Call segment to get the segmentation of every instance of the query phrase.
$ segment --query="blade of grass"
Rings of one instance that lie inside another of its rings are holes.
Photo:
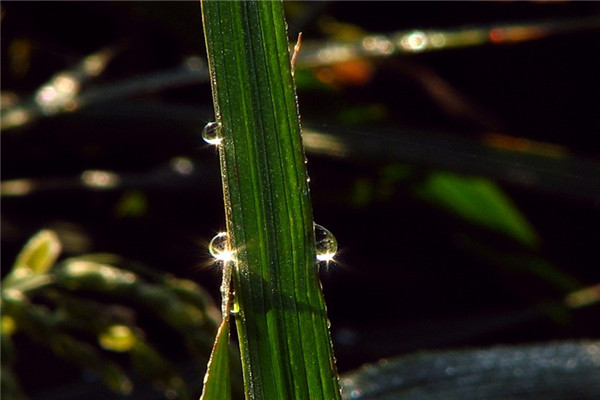
[[[535,247],[539,244],[540,240],[534,228],[507,195],[492,181],[484,178],[463,176],[445,172],[434,172],[417,190],[417,194],[426,200],[450,211],[473,223],[504,234],[510,237],[526,246]]]
[[[199,400],[208,400],[213,399],[230,400],[232,396],[231,380],[229,360],[229,329],[230,331],[229,317],[225,315],[219,328],[208,365],[204,381],[203,393]]]
[[[476,349],[437,351],[423,351],[379,362],[345,374],[342,378],[346,395],[343,399],[366,400],[430,400],[434,399],[457,400],[525,398],[551,400],[574,399],[595,399],[600,398],[599,363],[593,362],[591,354],[597,354],[600,341],[571,341],[505,346]],[[519,374],[506,374],[506,370],[511,371],[519,370]]]
[[[317,273],[314,229],[294,86],[291,75],[287,36],[282,4],[278,2],[246,1],[242,2],[201,2],[216,118],[222,125],[222,141],[219,146],[229,245],[233,253],[232,276],[235,295],[233,299],[242,360],[246,397],[253,399],[337,399],[340,395],[324,301]]]

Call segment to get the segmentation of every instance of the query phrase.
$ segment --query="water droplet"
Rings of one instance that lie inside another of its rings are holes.
[[[337,241],[333,234],[328,230],[322,226],[314,223],[315,235],[316,253],[316,257],[318,261],[323,261],[327,262],[332,261],[336,254],[338,248]]]
[[[231,316],[236,316],[241,313],[240,312],[239,304],[238,303],[234,303],[232,307],[229,311]]]
[[[210,242],[208,248],[211,255],[218,261],[223,261],[225,262],[233,260],[233,253],[229,247],[227,232],[219,232]]]
[[[204,128],[202,132],[202,136],[205,141],[209,144],[213,145],[217,145],[221,144],[222,140],[222,124],[218,122],[209,122]]]

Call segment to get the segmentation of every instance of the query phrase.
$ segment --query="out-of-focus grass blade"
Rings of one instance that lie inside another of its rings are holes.
[[[59,256],[61,249],[61,245],[55,233],[49,230],[42,230],[30,239],[17,258],[15,265],[15,269],[20,268],[27,268],[33,273],[38,274],[42,274],[49,270]]]
[[[227,221],[228,238],[233,260],[234,307],[237,311],[236,324],[240,345],[246,397],[252,399],[336,399],[340,396],[324,301],[317,274],[315,236],[292,72],[282,2],[247,1],[241,2],[201,2],[216,117],[221,126],[219,150]]]
[[[527,246],[534,246],[539,243],[539,239],[534,229],[514,204],[493,181],[483,178],[466,177],[454,174],[442,172],[437,172],[432,174],[417,191],[421,196],[439,206],[450,210],[465,219],[471,222],[507,235]]]
[[[598,357],[600,341],[571,341],[511,346],[499,346],[482,349],[454,350],[439,352],[421,352],[396,358],[380,360],[377,364],[365,365],[358,370],[347,373],[342,379],[346,400],[426,400],[443,399],[447,400],[512,399],[538,399],[555,400],[570,399],[587,400],[598,399],[600,395],[600,363]]]
[[[44,308],[33,304],[19,297],[3,297],[3,315],[9,315],[13,317],[18,328],[38,343],[47,344],[55,354],[83,368],[94,372],[101,376],[106,384],[117,392],[125,394],[132,390],[132,384],[122,367],[107,358],[95,347],[84,341],[77,338],[61,329],[57,315],[50,313]]]
[[[229,348],[229,316],[225,315],[219,328],[208,365],[206,374],[204,380],[204,385],[202,395],[200,400],[230,400],[232,391],[231,384],[231,376],[229,360],[230,355]]]
[[[519,275],[524,271],[544,281],[564,294],[583,288],[582,283],[568,272],[554,265],[535,252],[528,251],[512,251],[500,250],[473,237],[463,236],[461,239],[461,246],[472,254],[492,265],[511,274],[516,273]],[[521,290],[529,292],[531,290],[526,287]]]
[[[342,24],[335,22],[323,24],[329,25],[328,30],[338,38],[325,41],[307,41],[298,60],[298,67],[316,67],[345,62],[359,58],[388,57],[400,54],[412,54],[486,45],[504,45],[544,39],[550,36],[597,29],[600,19],[597,14],[583,18],[565,19],[561,21],[527,22],[509,24],[472,26],[468,27],[458,27],[442,30],[415,30],[373,34],[364,32],[360,27],[348,24]]]
[[[546,192],[552,195],[556,194],[570,198],[595,202],[600,195],[600,168],[595,160],[561,154],[557,151],[541,154],[530,153],[492,146],[490,142],[486,144],[452,135],[432,132],[403,130],[399,131],[373,128],[362,131],[330,126],[312,130],[304,129],[303,136],[305,148],[308,152],[337,158],[358,160],[369,163],[398,162],[490,178],[500,182]]]

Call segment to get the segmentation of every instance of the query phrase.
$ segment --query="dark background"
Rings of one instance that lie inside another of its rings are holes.
[[[600,189],[571,193],[524,182],[498,182],[538,233],[542,243],[533,250],[502,234],[486,229],[414,196],[414,189],[437,165],[434,161],[411,164],[402,159],[391,161],[367,152],[360,157],[337,158],[307,153],[315,220],[332,231],[341,245],[337,264],[325,269],[322,277],[339,369],[343,372],[368,362],[417,350],[599,337],[598,305],[569,312],[567,321],[549,310],[566,295],[535,274],[521,272],[518,266],[533,258],[551,263],[586,286],[600,282],[598,256]],[[111,252],[198,282],[218,298],[219,272],[209,265],[206,242],[225,225],[216,152],[200,139],[200,130],[212,117],[210,86],[206,81],[114,99],[68,113],[39,119],[27,126],[2,132],[2,180],[34,178],[40,189],[27,196],[2,198],[2,265],[4,274],[27,239],[41,228],[55,229],[65,244],[65,255],[99,252]],[[303,125],[345,132],[430,132],[479,143],[484,134],[492,132],[557,145],[570,159],[585,162],[591,179],[596,179],[600,151],[600,39],[597,26],[508,45],[485,45],[367,61],[372,71],[358,83],[339,78],[336,86],[299,84],[298,94]],[[95,89],[121,80],[138,78],[179,66],[188,56],[205,56],[199,4],[195,2],[2,2],[2,88],[26,99],[55,74],[105,46],[119,46],[119,53],[104,72],[87,86]],[[308,2],[286,4],[291,38],[301,29],[305,41],[328,39],[327,28],[334,20],[382,34],[405,30],[551,21],[560,22],[600,15],[598,2]],[[73,376],[61,362],[22,341],[19,370],[25,377],[24,387],[32,394]],[[414,72],[426,69],[446,81],[473,104],[470,114],[454,115],[445,112],[416,79]],[[96,191],[78,183],[80,174],[88,169],[112,170],[122,176],[123,184],[114,190]],[[168,168],[173,157],[186,157],[195,164],[191,175],[176,175]],[[408,178],[385,181],[383,171],[398,165],[409,170]],[[24,40],[29,49],[25,61],[17,62],[13,43]],[[61,366],[49,375],[30,374],[42,365],[55,362]],[[142,202],[134,212],[121,211],[129,198]],[[517,254],[509,260],[498,259],[494,254]],[[473,248],[493,249],[486,258]],[[363,110],[362,119],[347,116]]]

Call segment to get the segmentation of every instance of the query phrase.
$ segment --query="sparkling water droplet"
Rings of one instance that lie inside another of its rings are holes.
[[[233,253],[229,247],[227,232],[219,232],[210,242],[208,248],[211,255],[218,261],[231,261],[233,258]]]
[[[202,136],[205,141],[209,144],[213,145],[217,145],[221,144],[222,140],[222,124],[218,122],[209,122],[204,128],[202,132]]]
[[[327,262],[332,261],[336,254],[338,248],[337,241],[333,234],[328,230],[322,226],[314,223],[315,235],[316,253],[316,257],[318,261],[323,261]]]

